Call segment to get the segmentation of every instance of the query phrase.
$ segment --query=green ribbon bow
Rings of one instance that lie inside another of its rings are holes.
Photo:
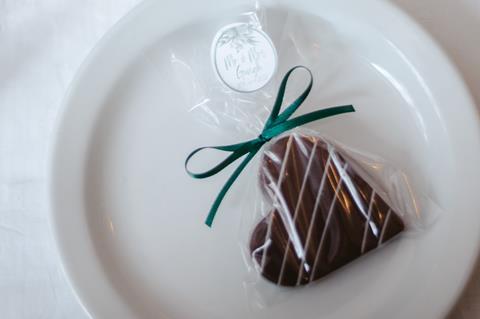
[[[273,138],[287,131],[299,126],[321,119],[349,112],[355,112],[354,106],[349,105],[333,107],[316,111],[290,119],[293,113],[297,110],[307,97],[312,89],[313,81],[313,77],[311,71],[307,68],[303,66],[295,66],[287,72],[282,81],[273,107],[270,115],[266,122],[263,130],[258,137],[248,141],[236,144],[221,146],[214,146],[200,147],[189,154],[185,162],[185,169],[190,176],[197,179],[202,179],[210,177],[218,173],[242,156],[247,155],[229,178],[220,191],[215,200],[210,210],[205,222],[207,226],[211,227],[216,214],[220,205],[226,194],[235,181],[247,165],[262,147],[262,146]],[[284,97],[287,83],[290,76],[294,71],[301,68],[308,71],[310,78],[309,84],[304,92],[291,104],[281,113],[280,112]],[[192,157],[204,149],[213,149],[231,153],[227,158],[214,167],[204,172],[198,173],[191,172],[188,168],[188,164]]]

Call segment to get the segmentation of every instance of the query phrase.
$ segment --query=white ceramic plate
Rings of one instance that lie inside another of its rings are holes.
[[[329,105],[352,100],[359,111],[353,116],[318,123],[319,129],[346,143],[383,156],[407,171],[419,189],[429,194],[444,210],[437,222],[421,235],[406,237],[334,274],[311,289],[300,292],[291,299],[259,312],[249,313],[242,285],[244,267],[237,243],[237,230],[240,211],[231,207],[239,201],[234,192],[242,187],[242,180],[231,191],[212,231],[202,224],[205,213],[226,175],[203,182],[193,181],[183,171],[184,156],[196,146],[240,140],[235,136],[223,137],[193,119],[186,109],[178,106],[178,93],[171,86],[168,70],[170,59],[168,48],[173,41],[196,45],[196,34],[203,31],[200,17],[214,16],[234,7],[243,1],[177,1],[173,2],[153,1],[140,6],[124,19],[104,38],[85,63],[67,95],[52,148],[50,168],[53,226],[66,271],[81,301],[95,318],[189,318],[194,319],[279,318],[326,319],[365,318],[439,318],[445,315],[463,288],[478,253],[480,217],[476,210],[480,205],[480,176],[479,123],[474,106],[458,74],[430,38],[416,25],[399,11],[383,1],[321,1],[297,0],[284,4],[311,15],[305,22],[314,36],[321,37],[326,21],[353,54],[342,63],[336,78],[313,98]]]

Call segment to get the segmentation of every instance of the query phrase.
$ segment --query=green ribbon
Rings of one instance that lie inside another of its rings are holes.
[[[198,148],[189,154],[185,162],[185,169],[190,176],[197,179],[202,179],[210,177],[218,173],[241,157],[247,155],[229,178],[220,191],[215,200],[210,210],[205,222],[207,226],[211,227],[216,214],[221,203],[230,188],[248,164],[259,151],[263,145],[275,137],[287,131],[299,126],[321,119],[349,112],[355,112],[354,106],[350,105],[340,106],[328,108],[316,111],[290,119],[289,119],[305,100],[311,91],[313,83],[313,77],[311,71],[307,68],[303,66],[296,66],[289,70],[284,77],[282,81],[273,107],[270,115],[266,122],[263,130],[258,137],[248,141],[236,144],[221,146],[210,146]],[[304,92],[291,104],[281,113],[280,112],[284,97],[287,83],[290,76],[296,69],[304,69],[308,71],[310,78],[309,84]],[[191,172],[188,168],[188,164],[194,155],[205,149],[212,149],[231,153],[228,157],[214,167],[204,172],[198,173]]]

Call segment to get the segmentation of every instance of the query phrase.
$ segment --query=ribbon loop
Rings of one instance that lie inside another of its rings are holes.
[[[185,165],[185,169],[190,176],[197,179],[202,179],[207,178],[216,174],[245,154],[249,152],[245,146],[244,149],[237,149],[230,152],[233,152],[222,161],[218,164],[212,168],[206,171],[197,173],[192,172],[188,167],[188,163],[193,156],[202,151],[208,149],[213,149],[223,151],[228,151],[217,147],[202,147],[195,150],[186,158]]]
[[[274,104],[270,115],[267,120],[262,133],[256,138],[240,143],[222,146],[211,146],[198,148],[188,155],[185,162],[185,170],[193,178],[201,179],[209,177],[218,173],[241,157],[247,155],[240,164],[234,171],[222,188],[216,198],[210,210],[205,223],[210,227],[212,224],[219,207],[226,194],[241,173],[253,158],[267,142],[283,133],[292,129],[317,120],[349,112],[355,112],[354,106],[349,105],[333,107],[316,111],[299,116],[292,119],[289,119],[305,100],[309,94],[313,86],[313,77],[311,71],[307,68],[303,66],[295,66],[287,72],[282,81]],[[296,69],[304,69],[308,71],[310,78],[309,84],[302,94],[280,113],[289,77]],[[197,154],[205,149],[212,149],[232,153],[218,164],[212,168],[206,171],[198,173],[194,173],[188,169],[188,162]]]
[[[270,115],[266,122],[266,127],[271,125],[276,122],[280,122],[284,121],[290,117],[296,110],[302,104],[309,94],[312,88],[313,84],[313,76],[311,72],[308,68],[299,65],[294,67],[288,71],[282,80],[275,102]],[[309,83],[307,87],[303,93],[288,107],[279,115],[284,98],[288,81],[291,75],[294,71],[299,69],[303,69],[307,71],[309,75]]]

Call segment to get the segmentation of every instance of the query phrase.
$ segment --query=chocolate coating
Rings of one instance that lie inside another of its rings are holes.
[[[285,286],[305,285],[324,276],[383,244],[404,230],[404,224],[399,216],[389,206],[355,170],[336,149],[318,137],[293,134],[278,140],[265,152],[261,162],[260,177],[260,185],[265,196],[271,203],[274,208],[256,227],[251,235],[250,248],[253,257],[258,264],[264,277],[274,283]]]

